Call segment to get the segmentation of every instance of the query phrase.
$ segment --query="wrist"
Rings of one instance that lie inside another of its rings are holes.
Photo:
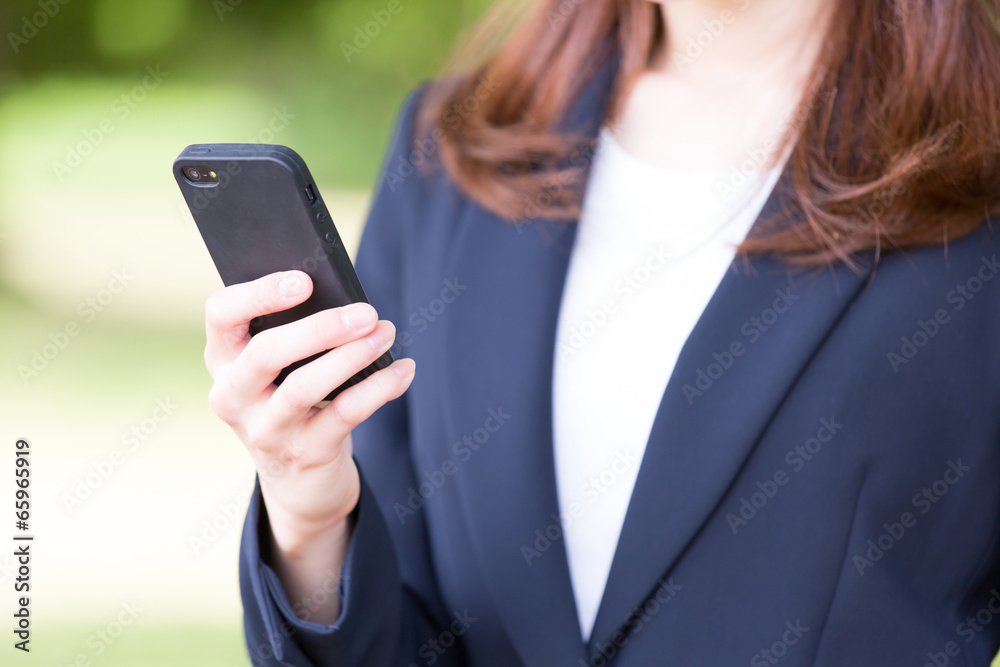
[[[360,497],[360,480],[356,474],[353,480],[332,484],[336,494],[331,497],[324,493],[310,490],[306,488],[291,489],[284,485],[271,486],[265,478],[260,479],[262,500],[273,541],[281,552],[290,556],[298,556],[318,548],[328,548],[349,540],[353,515]]]
[[[339,587],[355,515],[350,514],[323,532],[306,536],[300,534],[280,535],[270,532],[268,548],[270,552],[269,563],[281,581],[293,611],[299,619],[332,626],[339,617],[341,609]],[[322,591],[322,599],[316,596]]]
[[[330,553],[331,548],[336,551],[345,550],[351,534],[353,513],[351,511],[311,520],[285,514],[279,510],[273,511],[268,507],[268,521],[273,546],[282,557],[296,560],[307,559],[313,553]]]

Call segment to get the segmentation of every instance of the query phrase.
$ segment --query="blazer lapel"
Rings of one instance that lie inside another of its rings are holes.
[[[458,258],[453,272],[476,293],[475,301],[455,305],[446,330],[447,360],[445,417],[452,443],[471,438],[476,448],[455,479],[465,518],[491,592],[505,626],[525,665],[547,666],[576,663],[583,650],[565,552],[560,538],[552,440],[551,382],[555,330],[563,280],[575,231],[572,225],[553,226],[543,230],[537,225],[526,226],[520,235],[509,223],[484,221],[480,214],[465,222],[457,247]]]
[[[506,222],[470,203],[459,220],[446,274],[458,276],[476,298],[451,306],[445,328],[446,362],[443,391],[446,426],[452,442],[469,442],[474,451],[455,478],[465,520],[490,590],[503,622],[526,666],[574,665],[585,656],[561,533],[554,466],[552,419],[552,376],[557,318],[577,224],[539,221],[519,226]],[[564,123],[565,129],[596,138],[617,65],[617,55],[611,55],[590,82]]]
[[[630,613],[652,594],[712,513],[806,364],[866,281],[842,265],[828,270],[794,273],[774,258],[753,258],[748,267],[738,258],[726,274],[682,349],[658,409],[640,468],[591,638],[590,647],[610,640],[624,625]],[[756,223],[779,212],[791,221],[786,204],[790,172],[785,170]],[[745,349],[724,371],[714,355],[724,356],[736,341]]]

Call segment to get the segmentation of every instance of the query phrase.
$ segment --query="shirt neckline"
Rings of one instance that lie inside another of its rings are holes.
[[[622,161],[629,163],[635,168],[649,174],[665,176],[670,178],[715,179],[727,179],[736,172],[740,172],[746,175],[750,180],[761,179],[780,171],[782,166],[776,166],[765,169],[757,169],[747,172],[743,172],[738,168],[714,169],[690,168],[679,168],[667,167],[649,162],[638,157],[629,151],[620,143],[612,130],[606,125],[602,125],[598,136],[603,144]]]

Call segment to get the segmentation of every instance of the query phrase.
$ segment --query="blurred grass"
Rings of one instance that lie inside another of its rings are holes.
[[[56,358],[49,362],[50,366],[26,382],[5,382],[0,385],[0,401],[13,401],[40,386],[40,391],[54,399],[74,399],[63,403],[66,418],[83,419],[97,408],[123,407],[144,394],[141,388],[152,387],[178,395],[206,397],[210,379],[201,358],[204,345],[204,333],[198,328],[185,327],[173,329],[130,322],[103,322],[98,318],[90,325],[84,326],[81,331]],[[0,318],[7,326],[0,328],[0,349],[24,351],[14,360],[17,365],[31,366],[29,350],[40,348],[48,340],[35,332],[60,331],[68,319],[80,319],[57,309],[50,310],[12,291],[0,291]],[[114,382],[107,382],[102,378],[114,378]]]
[[[31,660],[36,664],[70,667],[79,655],[85,655],[95,667],[247,667],[251,664],[244,647],[241,628],[225,626],[199,625],[163,625],[154,627],[144,626],[140,617],[109,644],[104,642],[95,634],[99,628],[86,625],[67,625],[36,628],[31,644]]]

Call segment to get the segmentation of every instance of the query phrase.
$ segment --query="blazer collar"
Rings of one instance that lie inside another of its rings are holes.
[[[460,218],[447,274],[459,276],[477,296],[452,308],[443,331],[447,348],[442,407],[449,436],[454,443],[480,429],[491,410],[507,416],[455,478],[464,519],[503,623],[526,666],[584,665],[594,646],[607,642],[624,627],[630,613],[656,591],[715,508],[802,369],[863,284],[862,279],[842,267],[817,275],[795,276],[774,259],[757,259],[747,266],[735,261],[685,343],[658,408],[588,648],[582,643],[559,517],[553,449],[552,386],[556,324],[577,223],[539,221],[517,227],[469,202]],[[703,394],[691,402],[683,389],[736,340],[746,342],[741,328],[781,300],[785,310],[768,335],[763,335]],[[566,119],[565,127],[596,138],[617,70],[618,56],[613,54],[590,82]],[[757,221],[782,210],[789,174],[785,172]]]

